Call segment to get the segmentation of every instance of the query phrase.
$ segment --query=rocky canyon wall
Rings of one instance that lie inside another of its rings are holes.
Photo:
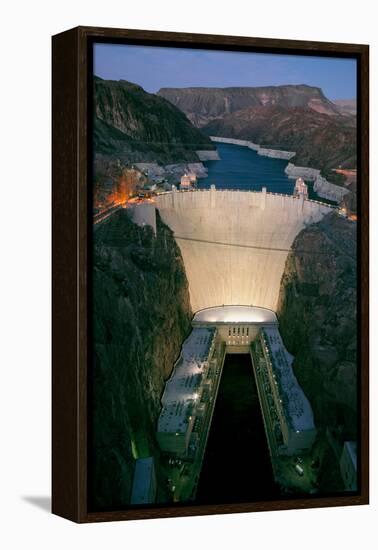
[[[335,214],[331,213],[317,223],[305,228],[294,240],[292,253],[288,256],[282,279],[277,312],[280,323],[280,329],[287,348],[295,356],[294,365],[295,373],[313,407],[317,427],[325,430],[327,426],[332,432],[337,433],[340,440],[356,439],[357,435],[357,291],[356,229],[354,223]]]
[[[155,437],[156,422],[160,409],[160,399],[165,382],[179,353],[182,342],[190,329],[191,311],[189,301],[188,285],[180,252],[169,228],[163,224],[157,215],[157,238],[153,236],[151,228],[138,226],[131,222],[125,210],[120,210],[95,231],[93,255],[93,334],[94,346],[93,369],[93,395],[92,453],[93,457],[92,488],[92,501],[96,508],[121,507],[129,502],[133,478],[135,459],[154,455],[158,481],[158,499],[167,500],[159,469],[159,452]]]

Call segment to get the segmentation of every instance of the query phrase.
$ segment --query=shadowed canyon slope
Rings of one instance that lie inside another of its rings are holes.
[[[325,217],[320,222],[305,229],[295,239],[292,252],[287,259],[281,286],[278,308],[280,327],[286,346],[295,357],[294,368],[297,377],[312,405],[315,415],[317,426],[324,429],[328,427],[336,431],[341,440],[357,438],[357,335],[356,330],[357,308],[357,288],[356,235],[355,224],[332,213]]]
[[[159,470],[159,449],[155,439],[156,421],[161,408],[160,399],[165,382],[170,374],[182,344],[190,329],[191,311],[189,301],[188,286],[179,250],[169,229],[158,220],[158,237],[154,239],[150,227],[141,228],[133,224],[128,218],[126,211],[121,210],[95,231],[93,261],[93,304],[94,324],[93,329],[94,351],[93,384],[93,491],[96,507],[121,506],[129,502],[136,458],[153,455],[156,460],[159,491],[157,497],[166,500]]]
[[[191,161],[198,162],[197,150],[213,150],[214,146],[208,138],[191,124],[181,111],[163,98],[146,92],[140,86],[123,80],[119,81],[104,80],[94,77],[94,148],[97,157],[101,155],[108,155],[115,156],[125,162],[142,162],[154,161],[163,163]]]

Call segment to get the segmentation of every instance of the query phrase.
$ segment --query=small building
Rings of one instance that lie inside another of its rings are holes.
[[[192,184],[191,178],[190,178],[188,174],[185,173],[181,178],[180,185],[180,189],[187,189],[191,188]]]
[[[296,181],[294,188],[293,195],[296,197],[303,197],[304,199],[308,199],[308,187],[304,181],[300,176]]]
[[[181,178],[180,185],[180,189],[189,189],[195,186],[197,179],[195,174],[191,172],[187,173],[185,173]]]
[[[353,491],[357,490],[357,443],[354,441],[345,441],[344,444],[340,459],[340,471],[342,479],[344,484],[345,490],[349,491]]]
[[[147,504],[154,503],[156,499],[157,484],[153,456],[145,458],[137,459],[135,465],[133,484],[130,502],[132,504]]]

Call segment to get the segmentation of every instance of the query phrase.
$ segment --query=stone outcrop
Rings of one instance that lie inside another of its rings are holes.
[[[279,150],[277,149],[272,149],[264,148],[260,147],[257,151],[257,155],[273,158],[286,160],[290,160],[292,157],[296,155],[296,153],[295,152]]]
[[[166,172],[167,177],[171,176],[175,178],[175,180],[180,177],[185,173],[191,172],[195,174],[197,178],[202,178],[207,176],[207,170],[205,166],[200,162],[196,163],[192,162],[194,163],[176,164],[165,165],[164,168]]]
[[[219,160],[220,158],[218,152],[219,151],[201,150],[197,150],[196,153],[200,161],[206,161]]]
[[[280,321],[280,330],[287,348],[295,356],[294,370],[299,382],[310,400],[314,411],[316,425],[321,430],[336,433],[341,442],[347,439],[355,440],[357,435],[357,294],[356,227],[354,223],[332,212],[318,223],[309,226],[298,235],[292,246],[292,253],[288,256],[282,279],[277,313]]]
[[[197,178],[202,178],[207,177],[208,173],[207,169],[202,162],[190,162],[186,163],[179,163],[163,165],[160,165],[156,163],[136,163],[137,168],[146,174],[147,174],[150,179],[166,179],[170,182],[177,183],[181,176],[187,173],[194,173]],[[216,151],[210,153],[215,156],[214,160],[218,160],[219,157]]]
[[[314,190],[320,197],[339,203],[341,203],[343,199],[349,192],[349,190],[341,186],[331,183],[325,178],[319,175],[318,175],[314,183]]]
[[[181,345],[190,330],[191,310],[189,300],[188,285],[180,252],[169,229],[157,218],[157,238],[149,227],[139,227],[130,221],[126,210],[120,210],[95,230],[93,260],[93,382],[92,465],[92,503],[98,508],[110,507],[119,508],[129,502],[136,457],[154,456],[158,482],[158,500],[167,501],[159,459],[160,455],[155,437],[156,423],[161,406],[160,400],[164,385],[179,354]]]
[[[285,172],[289,178],[298,179],[296,178],[301,177],[305,180],[310,181],[314,181],[320,174],[320,170],[318,169],[307,167],[297,166],[292,163],[288,163],[285,169]]]

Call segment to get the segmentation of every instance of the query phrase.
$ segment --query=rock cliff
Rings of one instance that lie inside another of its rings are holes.
[[[204,135],[192,125],[182,112],[162,97],[145,92],[140,86],[126,81],[113,81],[105,80],[95,77],[94,82],[94,149],[97,155],[108,155],[115,156],[125,162],[149,162],[154,161],[164,164],[190,161],[195,162],[199,160],[196,150],[214,150],[215,148],[208,137]]]
[[[159,451],[155,437],[156,422],[160,409],[160,399],[165,381],[169,377],[183,341],[190,330],[191,310],[189,300],[188,285],[180,253],[169,228],[162,223],[157,215],[157,238],[153,237],[150,227],[138,227],[129,220],[126,210],[120,210],[95,231],[93,254],[93,326],[94,351],[92,396],[93,400],[92,449],[93,466],[92,475],[92,503],[96,508],[121,507],[129,502],[134,470],[135,458],[154,456],[158,482],[158,499],[167,500],[159,460]]]
[[[357,318],[357,287],[356,232],[354,223],[332,212],[321,221],[306,228],[297,236],[287,260],[282,282],[278,306],[278,314],[281,332],[288,350],[295,356],[294,367],[295,373],[313,407],[316,424],[321,434],[327,432],[337,434],[336,438],[341,442],[346,439],[355,440],[357,435]]]
[[[286,108],[299,107],[305,107],[317,112],[332,115],[339,115],[337,107],[325,97],[320,88],[304,85],[284,85],[280,86],[250,87],[210,88],[201,87],[187,88],[163,88],[158,91],[158,95],[162,96],[183,111],[196,126],[201,127],[206,125],[213,120],[221,118],[231,113],[249,108],[277,106]]]

